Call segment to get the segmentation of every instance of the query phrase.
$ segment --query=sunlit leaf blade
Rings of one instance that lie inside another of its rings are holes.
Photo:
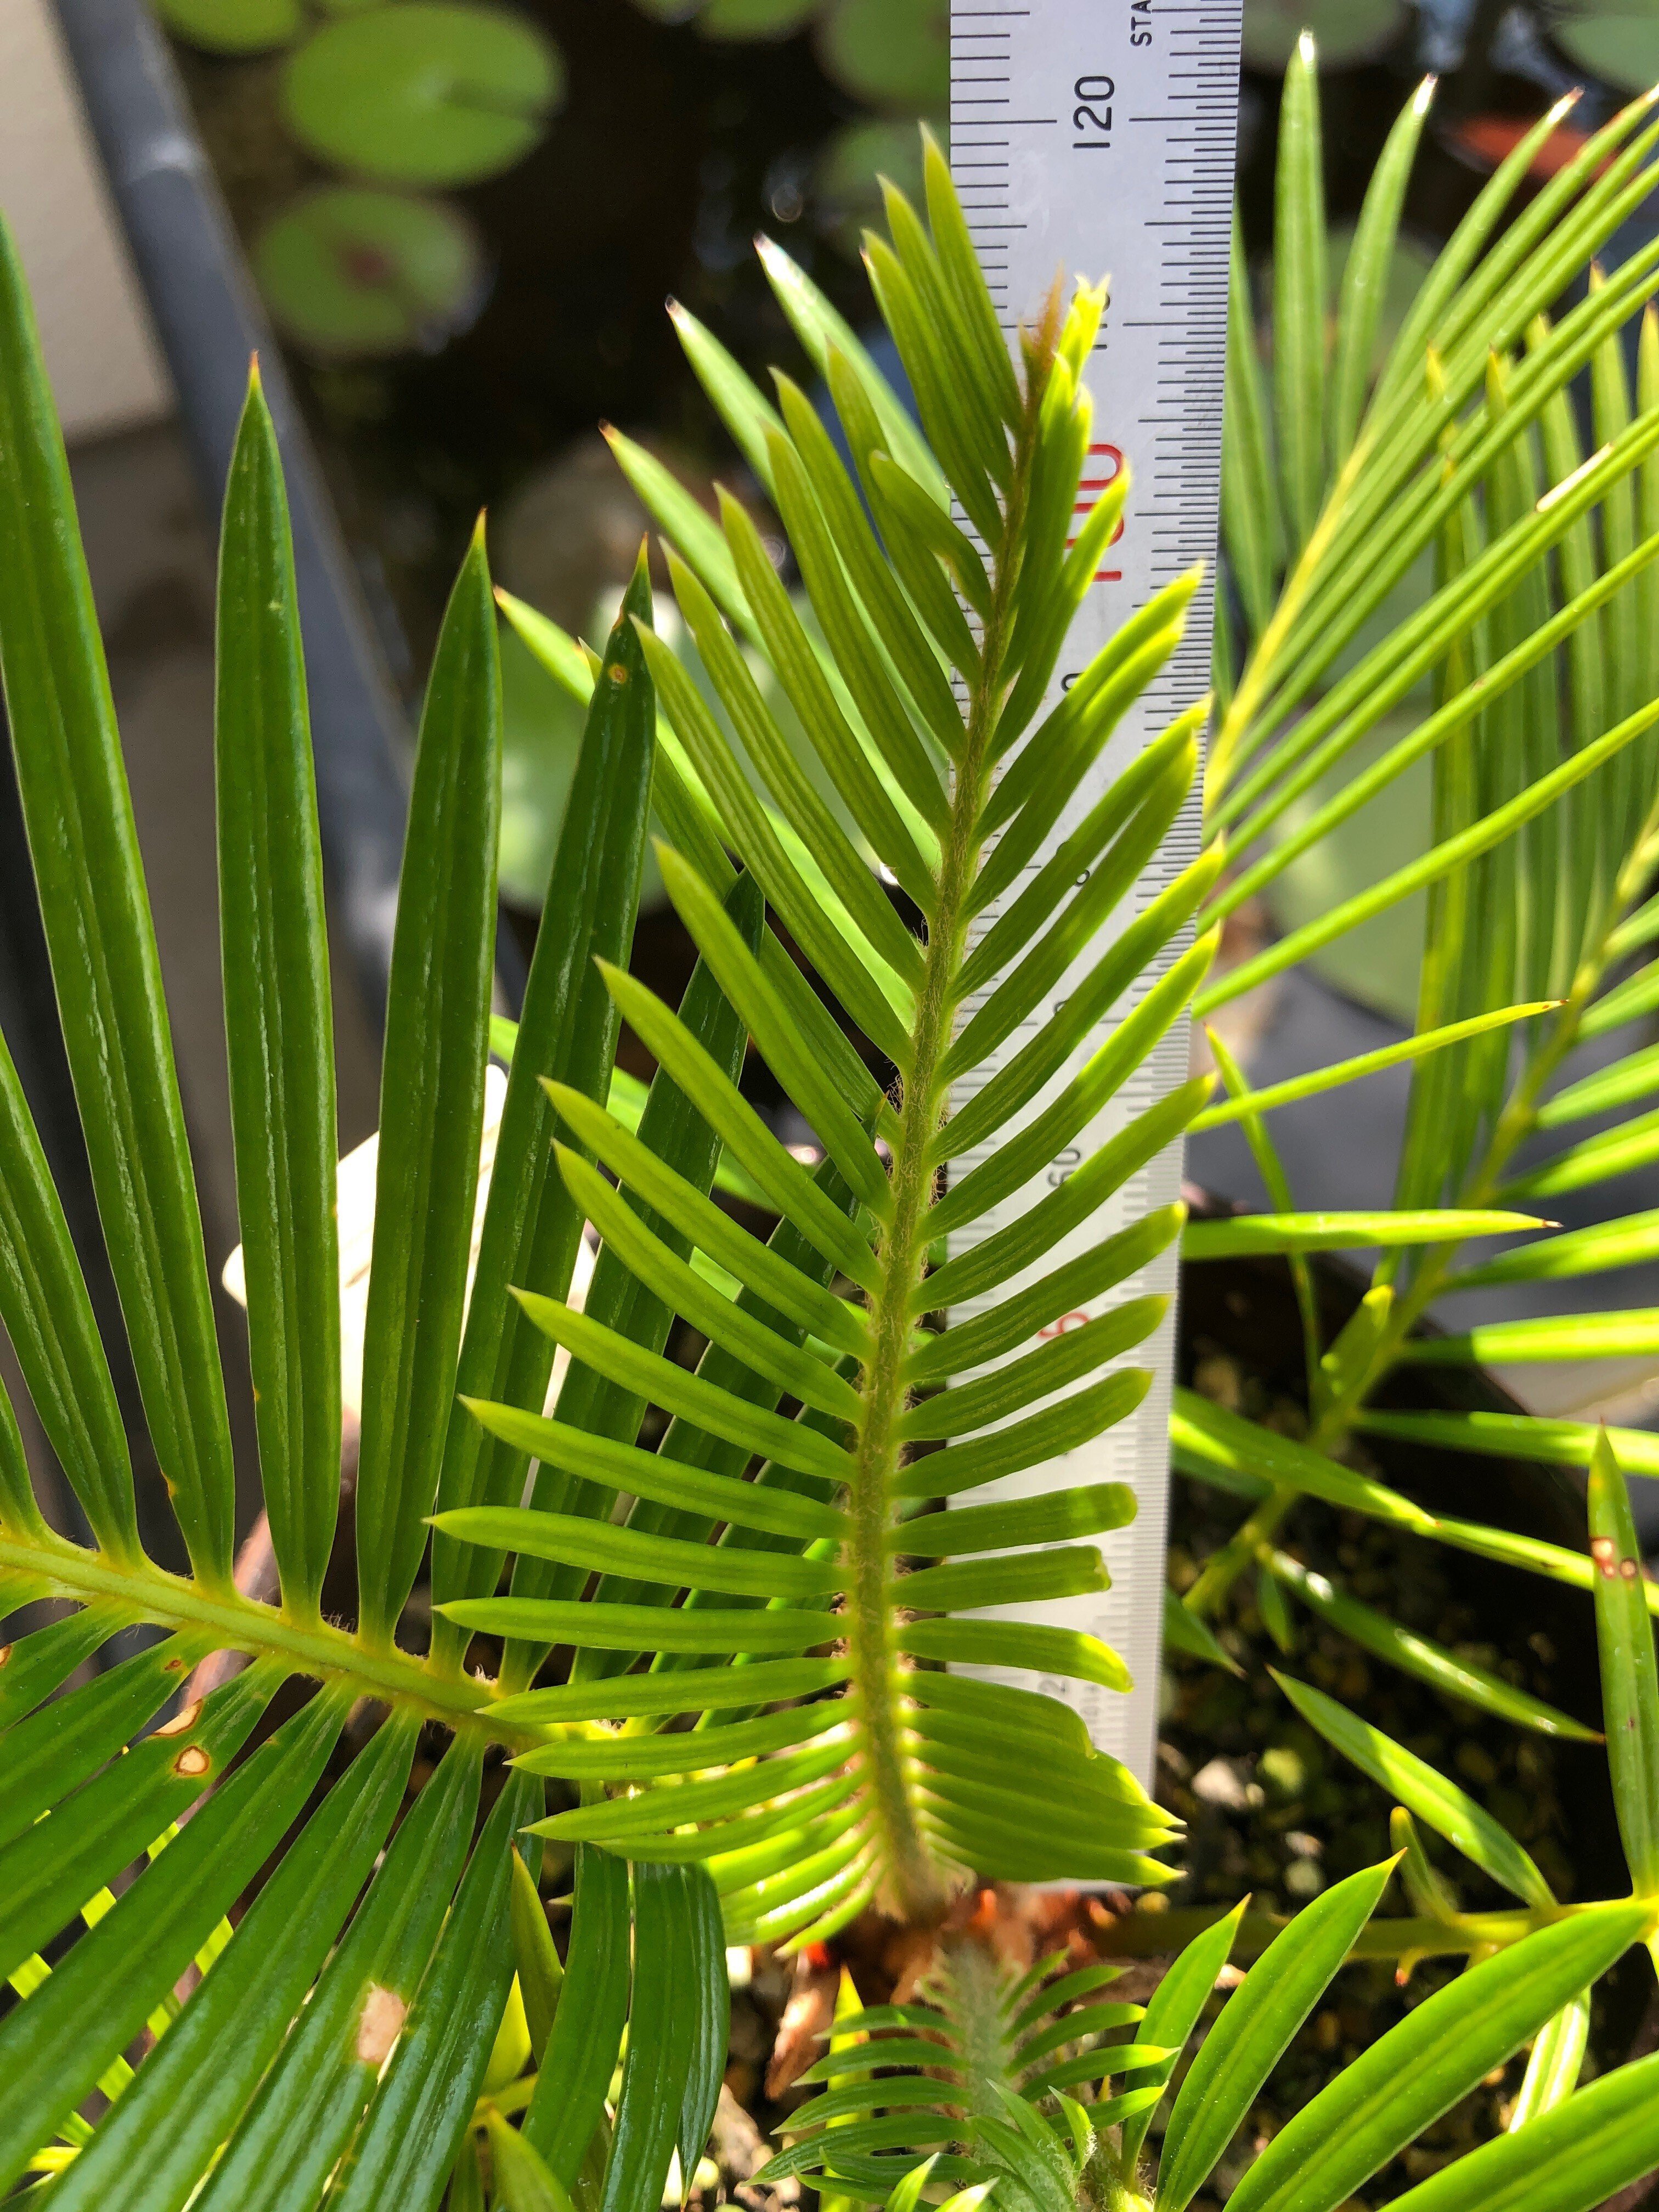
[[[541,1802],[540,1784],[520,1776],[507,1779],[480,1835],[420,1990],[338,2178],[340,2212],[368,2212],[368,2208],[431,2202],[453,2160],[474,2103],[508,1992],[513,1966],[508,1901],[514,1835]]]
[[[221,933],[232,1115],[262,1486],[286,1605],[297,1614],[314,1611],[333,1540],[339,1489],[341,1381],[332,1019],[319,837],[290,535],[276,435],[255,371],[228,476],[220,561],[216,736]]]
[[[1435,80],[1428,77],[1396,118],[1371,175],[1342,277],[1335,319],[1335,343],[1330,394],[1330,465],[1340,470],[1352,447],[1364,404],[1406,193],[1422,131],[1434,94]]]
[[[1642,1557],[1626,1483],[1610,1441],[1603,1431],[1591,1458],[1588,1483],[1589,1547],[1595,1571],[1594,1594],[1608,1758],[1620,1832],[1634,1889],[1642,1897],[1659,1893],[1659,1665],[1656,1664],[1653,1624],[1644,1592]]]
[[[1566,2100],[1576,2090],[1587,2051],[1590,2022],[1589,1992],[1582,1990],[1546,2024],[1536,2038],[1506,2131],[1515,2133],[1540,2115]]]
[[[389,1638],[419,1565],[454,1385],[477,1182],[494,945],[495,862],[500,799],[501,699],[495,616],[481,535],[475,535],[446,612],[422,719],[389,988],[374,1231],[363,1357],[363,1409],[356,1517],[363,1629],[371,1638]]]
[[[1417,1364],[1547,1362],[1646,1355],[1659,1347],[1659,1309],[1639,1309],[1479,1324],[1460,1334],[1414,1340],[1402,1348],[1401,1357]]]
[[[238,1926],[236,1936],[79,2160],[58,2185],[64,2203],[92,2209],[118,2200],[136,2212],[171,2212],[185,2203],[268,2063],[333,1943],[353,1899],[373,1869],[400,1804],[414,1747],[414,1729],[405,1723],[387,1724],[318,1809]]]
[[[1290,2040],[1329,1983],[1379,1901],[1392,1869],[1392,1861],[1348,1877],[1316,1898],[1274,1942],[1232,1994],[1189,2069],[1176,2100],[1163,2142],[1157,2182],[1158,2201],[1181,2212],[1206,2181]]]
[[[1549,1886],[1530,1856],[1506,1829],[1464,1791],[1412,1753],[1310,1685],[1289,1678],[1275,1676],[1296,1710],[1344,1755],[1504,1887],[1531,1905],[1547,1911],[1554,1902]]]
[[[1493,1210],[1461,1211],[1449,1208],[1432,1211],[1250,1215],[1190,1221],[1182,1234],[1182,1256],[1188,1261],[1222,1259],[1265,1252],[1337,1249],[1374,1244],[1392,1247],[1460,1241],[1467,1237],[1518,1232],[1547,1225],[1535,1217]]]
[[[9,231],[0,227],[0,663],[21,795],[63,1030],[102,1226],[151,1436],[197,1571],[213,1584],[229,1581],[234,1498],[230,1437],[196,1194],[167,1018],[159,961],[109,685],[63,447],[21,265]]]
[[[1274,249],[1275,428],[1281,489],[1292,544],[1299,549],[1308,539],[1317,515],[1325,479],[1325,302],[1328,294],[1326,231],[1318,92],[1312,40],[1304,33],[1287,70],[1279,145]]]
[[[1477,1035],[1547,1012],[1555,1002],[1539,1001],[1503,1009],[1419,1034],[1395,1043],[1250,1092],[1249,1099],[1230,1098],[1204,1109],[1191,1122],[1190,1133],[1196,1133],[1335,1089],[1397,1065],[1416,1060]]]
[[[1231,1948],[1244,1907],[1241,1904],[1180,1951],[1148,2002],[1139,2032],[1146,2041],[1171,2045],[1178,2051],[1190,2037]],[[1151,2104],[1123,2121],[1121,2139],[1124,2164],[1133,2174],[1156,2106]],[[1126,2075],[1125,2087],[1131,2089],[1167,2083],[1176,2062],[1173,2057],[1148,2075]]]
[[[1368,2049],[1286,2124],[1232,2194],[1238,2212],[1329,2212],[1492,2069],[1504,2062],[1576,1991],[1598,1978],[1644,1931],[1651,1910],[1640,1905],[1605,1905],[1539,1930],[1435,1992]]]
[[[366,1894],[197,2202],[210,2212],[310,2212],[355,2130],[412,2002],[465,1863],[478,1797],[478,1750],[454,1742],[402,1821]]]
[[[594,690],[558,842],[517,1029],[456,1381],[457,1394],[541,1407],[553,1352],[507,1295],[509,1285],[561,1297],[568,1291],[582,1224],[550,1166],[553,1113],[542,1082],[551,1078],[601,1102],[621,1077],[611,1073],[620,1018],[593,961],[624,958],[633,934],[653,757],[654,705],[631,618],[650,614],[649,578],[641,566],[632,580],[605,649],[605,670],[622,669],[623,683],[606,673]],[[483,1437],[459,1405],[450,1412],[437,1493],[441,1508],[517,1502],[527,1464],[519,1448]],[[483,1548],[454,1547],[438,1537],[433,1549],[434,1599],[487,1595],[500,1565]],[[447,1626],[434,1630],[440,1652],[451,1647]]]

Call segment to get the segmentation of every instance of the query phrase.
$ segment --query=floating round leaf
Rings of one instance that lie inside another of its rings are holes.
[[[1553,25],[1551,36],[1575,66],[1615,86],[1634,91],[1644,89],[1659,78],[1659,9],[1626,6],[1616,12],[1595,9]]]
[[[360,173],[395,183],[453,186],[477,181],[511,167],[536,145],[564,89],[564,70],[557,48],[532,25],[495,8],[408,0],[408,3],[341,17],[318,32],[284,64],[282,100],[289,125],[310,152]]]
[[[1287,66],[1303,30],[1309,30],[1315,39],[1322,67],[1328,69],[1347,66],[1372,58],[1394,41],[1407,20],[1407,11],[1399,0],[1246,0],[1243,29],[1243,54],[1248,67],[1278,73]]]
[[[949,96],[949,9],[945,0],[837,0],[818,22],[815,40],[821,66],[842,89],[876,106],[933,112],[944,109]]]
[[[303,24],[298,0],[157,0],[157,12],[166,29],[189,45],[215,54],[237,55],[263,52],[285,46],[299,35]]]
[[[365,357],[433,349],[471,321],[487,290],[483,252],[473,225],[460,211],[433,199],[374,189],[343,186],[320,189],[278,214],[258,239],[252,252],[255,273],[266,302],[284,333],[309,352],[334,358]]]
[[[816,11],[818,0],[712,0],[699,17],[699,27],[706,38],[729,41],[781,40],[799,31]]]
[[[851,252],[857,253],[861,230],[879,217],[883,201],[878,179],[886,176],[914,201],[921,196],[922,167],[919,132],[913,120],[868,118],[842,126],[826,144],[812,173],[812,198],[819,221]]]

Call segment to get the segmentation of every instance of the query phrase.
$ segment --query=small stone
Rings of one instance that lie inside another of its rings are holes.
[[[1242,1812],[1247,1809],[1249,1802],[1246,1781],[1237,1763],[1219,1757],[1211,1759],[1193,1776],[1191,1784],[1194,1793],[1205,1802],[1229,1811]]]
[[[1222,1353],[1212,1353],[1196,1361],[1193,1376],[1194,1387],[1200,1394],[1228,1412],[1240,1413],[1243,1408],[1243,1379],[1237,1363]]]

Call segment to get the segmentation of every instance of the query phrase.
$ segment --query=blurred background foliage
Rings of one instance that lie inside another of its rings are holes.
[[[227,199],[281,335],[393,667],[410,695],[428,659],[446,582],[479,507],[490,507],[492,552],[502,583],[568,628],[592,635],[609,623],[645,520],[595,432],[613,418],[704,499],[717,471],[746,498],[781,562],[787,550],[692,376],[660,303],[672,295],[715,330],[746,368],[793,356],[793,341],[748,248],[756,228],[774,232],[859,327],[872,319],[857,249],[884,173],[908,188],[919,163],[918,120],[947,131],[949,0],[156,0]],[[1546,157],[1559,164],[1633,87],[1659,78],[1659,0],[1246,0],[1239,151],[1240,216],[1256,302],[1269,301],[1278,81],[1304,24],[1320,42],[1334,297],[1361,197],[1404,90],[1426,69],[1443,79],[1410,191],[1380,346],[1389,343],[1432,256],[1498,161],[1551,100],[1582,85],[1580,108]],[[507,639],[502,890],[532,929],[574,757],[574,712],[521,644]],[[1285,929],[1424,844],[1429,805],[1425,774],[1285,873],[1267,922]],[[1343,941],[1324,980],[1382,1014],[1410,1018],[1422,916],[1411,907]],[[1404,602],[1427,587],[1426,571],[1400,587]]]

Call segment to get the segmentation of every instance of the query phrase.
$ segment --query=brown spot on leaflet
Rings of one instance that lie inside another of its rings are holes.
[[[211,1767],[211,1759],[207,1751],[198,1745],[191,1745],[183,1749],[173,1762],[173,1771],[183,1778],[197,1778],[207,1773]]]
[[[186,1733],[193,1726],[202,1710],[202,1700],[197,1699],[189,1703],[172,1719],[158,1727],[154,1732],[158,1737],[171,1737]]]
[[[356,2032],[355,2055],[359,2062],[378,2068],[383,2063],[400,2033],[408,2011],[407,2003],[394,1992],[380,1985],[371,1984],[366,1995]]]

